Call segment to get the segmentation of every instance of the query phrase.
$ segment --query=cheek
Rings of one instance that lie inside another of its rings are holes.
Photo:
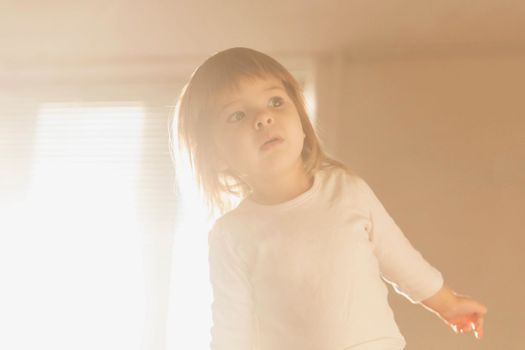
[[[303,130],[301,122],[299,117],[297,117],[289,121],[289,129],[294,139],[298,139],[303,140]]]
[[[212,136],[214,151],[212,156],[220,159],[217,160],[226,161],[230,162],[231,153],[232,151],[231,138],[222,131],[216,131]]]
[[[302,153],[304,147],[305,137],[303,133],[303,130],[302,125],[300,121],[297,121],[297,123],[294,129],[294,144],[295,144],[297,148],[296,150],[298,153]]]
[[[230,132],[228,133],[224,133],[218,138],[216,143],[218,146],[221,155],[230,162],[233,163],[242,161],[246,159],[249,159],[254,155],[249,152],[253,147],[250,139],[246,135],[241,132]]]

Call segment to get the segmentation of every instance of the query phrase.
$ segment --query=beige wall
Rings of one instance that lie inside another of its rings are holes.
[[[390,300],[400,327],[407,340],[407,349],[522,349],[525,344],[520,333],[524,330],[525,260],[521,252],[524,246],[525,198],[525,56],[450,57],[366,62],[341,61],[336,57],[320,58],[317,80],[319,84],[318,121],[322,129],[334,137],[326,142],[329,151],[356,170],[367,180],[392,216],[416,248],[435,266],[442,271],[448,284],[458,292],[474,296],[488,307],[485,338],[478,344],[471,335],[455,335],[436,317],[421,306],[413,305],[391,290]],[[334,97],[331,87],[342,85],[342,91]]]

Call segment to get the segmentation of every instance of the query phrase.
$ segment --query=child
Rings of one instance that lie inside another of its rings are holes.
[[[306,114],[301,89],[297,82],[283,66],[269,56],[247,48],[233,48],[218,53],[206,60],[194,73],[182,92],[177,107],[176,117],[179,147],[186,151],[198,183],[211,211],[221,213],[209,233],[209,256],[210,278],[213,289],[211,344],[212,350],[283,350],[404,349],[405,341],[396,324],[387,300],[387,288],[381,277],[413,303],[419,303],[437,315],[457,332],[474,331],[477,338],[482,336],[485,307],[469,297],[458,295],[444,284],[441,273],[428,263],[411,245],[364,179],[341,163],[326,155]],[[242,200],[235,208],[231,202],[232,195]]]

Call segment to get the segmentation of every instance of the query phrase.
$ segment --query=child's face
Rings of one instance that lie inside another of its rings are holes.
[[[297,165],[301,158],[301,153],[303,148],[304,136],[299,114],[292,100],[288,95],[281,81],[272,77],[263,79],[259,78],[241,80],[239,90],[221,94],[212,125],[212,134],[218,151],[220,163],[238,174],[243,174],[248,181],[267,179],[272,176],[279,175]],[[271,137],[279,137],[282,141],[276,143],[269,147],[260,148]]]

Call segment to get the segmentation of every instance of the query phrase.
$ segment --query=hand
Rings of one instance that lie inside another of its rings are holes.
[[[484,316],[487,312],[487,308],[482,304],[467,296],[457,294],[450,289],[446,284],[441,289],[431,297],[421,302],[426,307],[435,313],[448,325],[457,333],[463,333],[473,331],[476,338],[480,340],[483,335],[483,326]]]
[[[483,335],[483,328],[484,316],[488,310],[485,306],[469,297],[455,294],[455,301],[445,310],[438,314],[456,333],[463,333],[473,331],[476,338],[481,339]]]

